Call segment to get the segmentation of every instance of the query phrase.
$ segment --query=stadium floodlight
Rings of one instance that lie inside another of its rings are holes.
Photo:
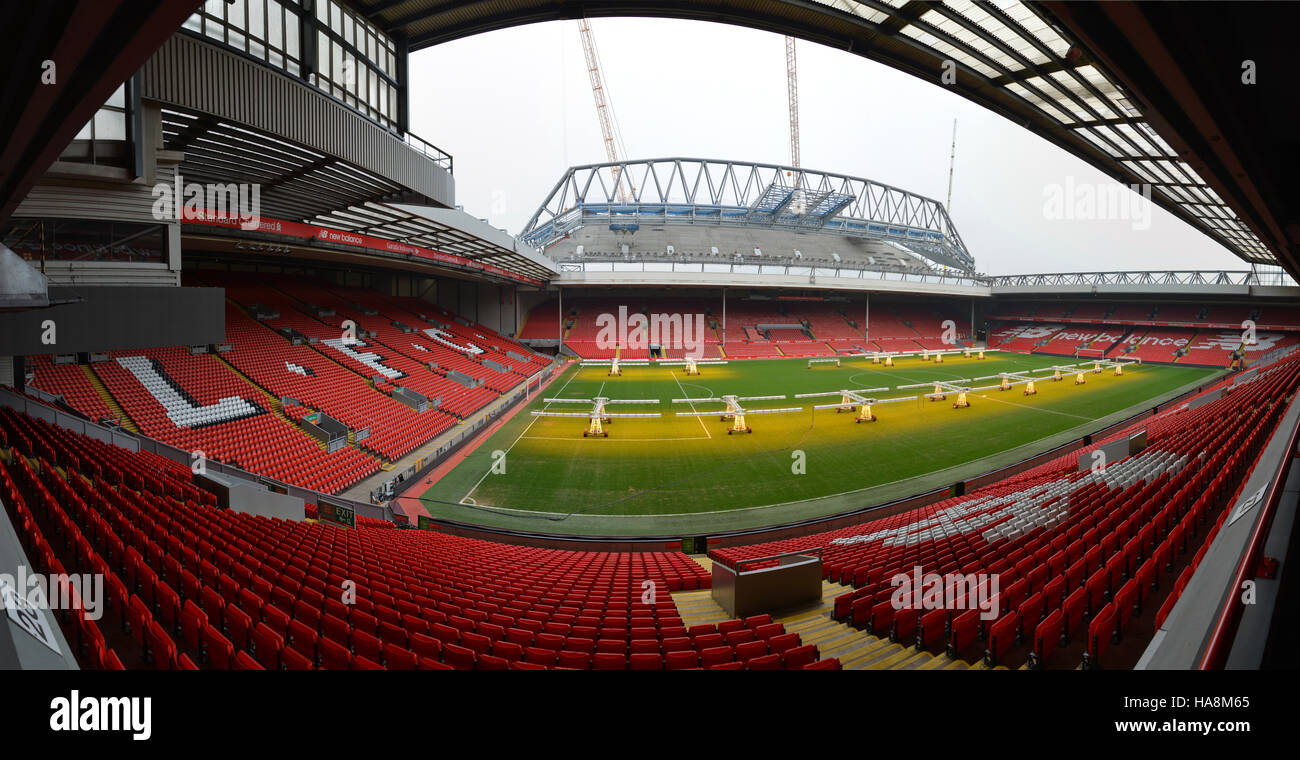
[[[661,403],[656,399],[610,399],[606,397],[597,397],[589,399],[556,399],[555,401],[565,403],[590,403],[592,409],[588,412],[552,412],[548,410],[534,410],[530,413],[536,417],[562,417],[566,418],[581,417],[588,419],[588,427],[583,433],[583,437],[609,437],[609,433],[603,427],[610,424],[614,418],[659,418],[661,413],[611,413],[606,411],[605,406],[612,404],[654,404]],[[547,399],[548,404],[553,400]]]
[[[968,378],[952,381],[933,381],[934,391],[924,396],[932,401],[946,400],[948,393],[954,392],[959,395],[953,405],[954,408],[967,408],[969,404],[967,393],[976,389],[961,384],[972,381]],[[899,389],[922,387],[930,383],[920,383],[922,384],[902,385],[896,387]]]
[[[730,418],[733,422],[727,433],[753,433],[752,428],[746,422],[746,415],[798,413],[806,410],[802,407],[795,407],[747,410],[739,402],[743,400],[758,400],[785,399],[784,395],[776,396],[740,397],[728,394],[719,398],[697,399],[673,399],[674,403],[710,403],[723,402],[728,406],[722,411],[705,411],[675,412],[677,417],[703,417],[718,414],[720,419],[724,421]]]
[[[839,392],[842,396],[841,403],[814,405],[813,410],[835,409],[837,413],[846,410],[858,412],[854,419],[855,423],[876,421],[877,417],[873,413],[872,407],[884,404],[918,400],[919,396],[909,396],[883,399],[866,397],[855,391],[844,390]],[[830,395],[828,394],[814,394],[818,395]]]
[[[1035,378],[1024,374],[1014,373],[1001,373],[993,375],[974,378],[975,381],[997,378],[1001,381],[996,385],[984,386],[973,388],[974,391],[991,390],[995,388],[1001,391],[1009,390],[1018,385],[1025,385],[1024,395],[1036,395],[1036,390],[1034,384]]]

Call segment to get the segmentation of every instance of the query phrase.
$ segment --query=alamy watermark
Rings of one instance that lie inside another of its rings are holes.
[[[234,222],[247,232],[260,228],[260,185],[255,183],[207,183],[185,182],[182,174],[176,173],[173,183],[156,183],[152,190],[154,201],[152,208],[153,217],[159,221],[203,221]]]
[[[0,573],[0,606],[9,609],[25,604],[30,607],[54,610],[80,610],[87,620],[97,621],[103,617],[104,585],[104,575],[95,573],[73,574],[57,574],[29,573],[27,567],[19,565],[16,574]]]
[[[1114,182],[1092,183],[1076,183],[1073,176],[1067,176],[1065,184],[1054,183],[1045,186],[1043,192],[1045,200],[1043,208],[1044,218],[1051,220],[1069,220],[1092,221],[1096,220],[1129,221],[1133,230],[1144,231],[1150,229],[1152,217],[1151,186],[1147,184],[1128,185]]]
[[[597,334],[596,341],[598,349],[611,351],[621,347],[626,350],[640,350],[659,345],[663,350],[681,350],[686,352],[686,356],[697,360],[703,357],[705,337],[705,317],[704,313],[686,314],[652,313],[648,315],[639,312],[630,314],[627,305],[620,305],[617,314],[603,313],[596,317]]]

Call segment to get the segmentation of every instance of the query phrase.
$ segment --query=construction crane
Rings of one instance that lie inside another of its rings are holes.
[[[603,81],[599,56],[590,23],[585,17],[578,20],[581,41],[608,161],[616,164],[620,159],[620,153],[627,154],[617,120],[614,114],[612,104]],[[627,203],[635,194],[635,189],[628,180],[628,188],[620,178],[620,167],[614,166],[612,172],[613,180],[621,201]]]
[[[788,84],[789,125],[791,156],[791,167],[798,169],[801,165],[797,82],[796,39],[791,36],[786,36],[785,41]]]
[[[952,193],[953,175],[955,164],[955,145],[957,129],[957,119],[954,117],[952,140],[950,159],[950,171],[948,181],[948,188],[946,210],[951,217],[951,201]]]

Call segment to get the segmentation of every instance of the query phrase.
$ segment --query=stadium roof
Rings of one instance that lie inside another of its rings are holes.
[[[947,60],[956,63],[955,89],[964,96],[1008,118],[1084,159],[1121,183],[1153,186],[1152,200],[1253,264],[1288,264],[1294,273],[1300,270],[1282,232],[1287,220],[1275,215],[1294,213],[1295,204],[1264,203],[1262,188],[1251,186],[1253,178],[1215,152],[1248,143],[1250,133],[1238,134],[1231,145],[1196,141],[1193,132],[1175,125],[1186,98],[1162,99],[1159,111],[1152,107],[1164,77],[1186,74],[1198,47],[1183,45],[1176,60],[1160,44],[1161,38],[1143,16],[1152,4],[1051,2],[1047,3],[891,0],[703,0],[686,4],[659,0],[590,0],[580,3],[557,3],[550,0],[503,0],[449,3],[444,0],[353,0],[353,5],[380,28],[406,39],[412,50],[482,32],[539,21],[602,16],[663,16],[740,24],[796,36],[862,55],[937,83]],[[1144,76],[1142,55],[1167,57],[1137,97],[1130,80],[1117,74],[1111,62]],[[1195,25],[1171,9],[1154,11],[1163,17],[1160,29],[1182,31]],[[1237,12],[1236,24],[1263,34],[1279,34],[1283,26],[1250,21],[1251,13]],[[1095,39],[1072,30],[1072,25],[1101,30]],[[1201,24],[1200,33],[1213,38],[1220,26]],[[1129,46],[1142,51],[1135,59],[1110,53],[1129,53]],[[1291,242],[1300,246],[1300,227]]]
[[[545,248],[583,226],[606,225],[612,230],[637,228],[640,224],[699,225],[777,229],[799,232],[817,232],[887,241],[935,264],[972,272],[976,265],[942,204],[929,198],[867,179],[804,168],[722,160],[674,157],[577,166],[568,169],[519,234],[521,241]]]
[[[520,243],[507,234],[461,211],[428,206],[368,202],[322,214],[309,219],[312,223],[343,230],[402,242],[460,256],[547,281],[557,273],[557,267],[538,252]]]

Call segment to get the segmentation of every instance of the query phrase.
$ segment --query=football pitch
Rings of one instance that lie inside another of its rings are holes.
[[[841,364],[809,364],[806,359],[748,360],[700,366],[700,375],[688,377],[683,366],[623,366],[621,376],[609,376],[607,367],[573,365],[488,440],[422,495],[425,505],[433,516],[488,525],[566,533],[620,535],[687,534],[762,525],[848,510],[926,490],[1020,460],[1124,418],[1205,382],[1220,371],[1172,365],[1129,365],[1121,377],[1083,367],[1086,384],[1074,385],[1074,373],[1052,382],[1052,372],[1035,372],[1037,395],[1025,396],[1022,384],[1004,392],[995,388],[969,393],[969,408],[954,408],[955,392],[943,400],[925,399],[936,381],[974,387],[998,384],[998,379],[975,380],[1000,373],[1020,373],[1079,362],[1070,358],[989,352],[984,360],[949,355],[943,363],[905,357],[888,369],[865,358],[841,358]],[[585,437],[586,417],[533,416],[532,411],[587,413],[591,404],[546,402],[550,399],[651,399],[658,403],[608,406],[607,413],[660,413],[658,418],[614,418],[603,427],[608,437]],[[742,403],[746,410],[799,407],[797,412],[747,415],[750,434],[728,434],[733,421],[721,419],[722,402],[674,403],[673,399],[725,396],[785,396]],[[812,408],[841,401],[838,395],[796,400],[793,395],[880,388],[864,395],[880,399],[916,396],[920,398],[873,405],[876,421],[856,423],[854,412]],[[676,412],[709,412],[703,416],[677,416]],[[901,390],[896,386],[920,383],[927,386]]]

